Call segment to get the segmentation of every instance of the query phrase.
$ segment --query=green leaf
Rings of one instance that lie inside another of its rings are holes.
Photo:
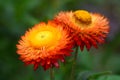
[[[102,76],[95,80],[120,80],[120,76],[116,75],[105,75],[103,76]]]
[[[95,78],[95,80],[100,77],[105,75],[109,75],[113,72],[109,71],[105,71],[105,72],[94,73],[88,77],[88,80],[94,80]]]

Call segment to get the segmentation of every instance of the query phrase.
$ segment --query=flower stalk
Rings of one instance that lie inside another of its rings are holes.
[[[53,67],[51,68],[50,69],[50,80],[55,80],[54,77],[54,71]]]
[[[78,52],[78,45],[75,50],[75,52],[73,60],[72,68],[71,73],[70,80],[74,80],[75,69],[76,63]]]

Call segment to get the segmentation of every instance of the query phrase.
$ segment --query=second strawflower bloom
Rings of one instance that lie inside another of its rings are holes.
[[[98,47],[97,44],[100,44],[105,42],[105,39],[109,31],[109,23],[107,19],[108,18],[106,18],[100,14],[96,13],[89,13],[88,11],[82,10],[76,10],[78,11],[63,12],[57,13],[59,14],[55,16],[54,21],[56,24],[61,25],[62,25],[62,27],[68,31],[70,36],[72,36],[74,41],[75,45],[80,46],[81,50],[85,49],[84,48],[85,45],[88,51],[93,45],[96,49]]]

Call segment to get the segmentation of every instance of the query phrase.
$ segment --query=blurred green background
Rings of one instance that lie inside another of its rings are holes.
[[[83,9],[87,10],[91,12],[97,12],[103,14],[107,17],[109,18],[110,24],[110,32],[106,40],[106,44],[101,45],[100,44],[99,49],[92,48],[89,52],[85,50],[83,52],[79,51],[79,55],[78,57],[75,75],[76,79],[77,80],[84,72],[88,73],[95,72],[112,71],[112,73],[116,75],[120,75],[120,0],[0,0],[0,80],[49,80],[49,70],[45,71],[44,71],[42,67],[39,67],[37,71],[33,71],[33,66],[24,66],[23,62],[18,59],[19,57],[16,53],[16,43],[17,45],[19,38],[20,40],[20,36],[24,34],[26,30],[36,24],[42,21],[46,21],[53,18],[53,16],[59,12],[60,11],[66,11],[72,10]],[[56,80],[68,80],[69,78],[70,73],[71,69],[71,58],[68,58],[65,64],[61,64],[61,66],[59,69],[55,69],[55,76]],[[85,75],[81,77],[83,77],[87,75],[86,73]]]

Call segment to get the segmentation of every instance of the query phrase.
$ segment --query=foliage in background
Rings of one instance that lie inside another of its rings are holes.
[[[76,80],[82,80],[80,79],[79,79],[81,75],[85,75],[81,77],[84,80],[84,77],[88,76],[88,74],[91,74],[95,72],[97,73],[107,71],[112,71],[113,76],[111,77],[108,75],[107,79],[104,79],[106,76],[99,77],[98,80],[113,80],[112,78],[114,78],[114,80],[117,80],[119,79],[120,72],[120,44],[120,16],[120,10],[119,6],[120,0],[90,0],[92,1],[84,0],[0,0],[0,80],[49,80],[49,71],[44,71],[40,66],[38,70],[34,72],[32,66],[29,66],[25,67],[23,63],[19,59],[18,61],[18,56],[16,53],[16,46],[17,42],[22,34],[30,27],[34,26],[33,25],[42,21],[47,21],[48,19],[52,19],[53,16],[60,11],[68,10],[85,9],[92,12],[98,12],[103,14],[107,17],[109,18],[110,22],[111,29],[105,45],[101,45],[100,44],[99,49],[95,50],[94,48],[88,52],[86,51],[88,50],[82,51],[84,52],[79,51],[79,54],[76,67],[76,72],[75,77],[76,75]],[[55,76],[56,80],[68,80],[70,73],[72,64],[69,62],[73,59],[69,58],[68,58],[65,64],[61,64],[61,65],[60,69],[55,69]],[[83,74],[80,72],[85,72],[87,71],[88,73]]]

